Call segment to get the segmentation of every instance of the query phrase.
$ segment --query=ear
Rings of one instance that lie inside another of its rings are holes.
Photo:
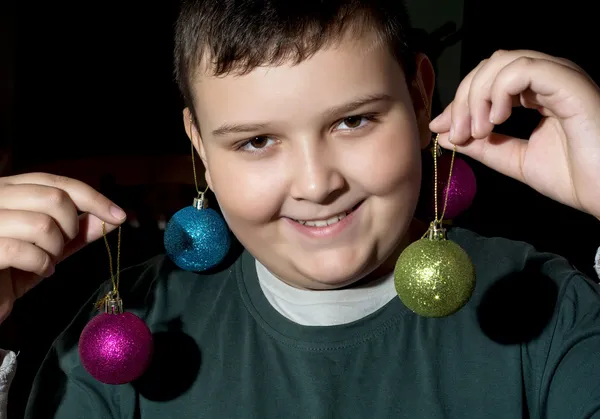
[[[183,120],[186,133],[188,137],[192,143],[195,149],[198,153],[203,164],[205,169],[205,181],[208,186],[212,191],[212,182],[210,174],[209,167],[207,163],[206,154],[201,136],[194,118],[190,110],[187,106],[183,111]]]
[[[431,140],[431,133],[429,129],[429,123],[431,119],[431,111],[432,101],[435,84],[435,73],[431,62],[426,55],[419,53],[416,58],[416,71],[414,79],[411,86],[411,95],[419,130],[421,148],[425,149]]]

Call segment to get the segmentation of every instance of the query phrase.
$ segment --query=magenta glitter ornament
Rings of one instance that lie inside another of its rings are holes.
[[[448,219],[452,219],[458,216],[470,207],[476,194],[477,186],[475,174],[469,165],[461,158],[455,156],[452,172],[452,176],[448,183],[452,156],[450,153],[442,155],[438,161],[438,201],[440,204],[439,212],[443,211],[443,204],[447,193],[448,197],[446,211],[443,218]]]
[[[97,380],[103,383],[116,385],[130,382],[140,377],[150,364],[153,351],[153,341],[151,332],[143,320],[129,312],[117,312],[102,313],[95,317],[86,325],[79,339],[79,353],[81,362],[85,369]]]

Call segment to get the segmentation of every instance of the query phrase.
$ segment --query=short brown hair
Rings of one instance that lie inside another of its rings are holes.
[[[410,21],[403,0],[183,0],[181,9],[175,28],[174,70],[176,79],[187,106],[194,112],[191,82],[195,73],[203,60],[209,60],[207,67],[217,76],[231,73],[244,74],[261,65],[274,65],[290,61],[298,63],[309,57],[323,47],[341,38],[347,30],[375,32],[404,69],[407,80],[411,80],[415,71],[415,54],[409,44]]]

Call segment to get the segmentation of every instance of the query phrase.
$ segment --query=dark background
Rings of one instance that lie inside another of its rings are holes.
[[[178,2],[164,0],[154,3],[141,1],[84,3],[3,0],[0,6],[0,175],[40,170],[69,175],[88,182],[128,210],[130,222],[123,230],[123,265],[134,265],[163,250],[160,224],[194,195],[188,143],[181,125],[182,103],[172,77],[172,26]],[[500,2],[446,0],[444,8],[453,3],[460,12],[459,23],[449,19],[447,31],[436,32],[425,42],[433,59],[445,44],[455,44],[450,60],[462,77],[497,49],[533,49],[571,59],[584,68],[596,81],[600,80],[600,68],[596,56],[597,27],[583,1],[573,0],[554,8],[550,2],[505,0]],[[592,276],[593,255],[600,242],[600,223],[593,218],[546,199],[525,186],[469,160],[478,178],[478,193],[472,208],[454,222],[488,236],[498,235],[531,243],[540,249],[566,255],[578,269]],[[44,282],[20,301],[9,319],[0,328],[0,347],[20,351],[18,373],[10,393],[10,418],[20,418],[36,370],[50,344],[100,282],[109,277],[105,245],[100,240],[60,265],[54,277]],[[538,121],[535,113],[519,111],[498,130],[526,137]],[[444,11],[433,6],[413,8],[417,22],[445,22]],[[457,87],[458,79],[441,68],[437,82],[449,92]],[[447,105],[441,95],[437,107]]]

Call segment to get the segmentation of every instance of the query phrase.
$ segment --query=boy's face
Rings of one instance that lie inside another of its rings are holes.
[[[358,40],[348,38],[298,64],[258,68],[245,75],[217,77],[198,75],[194,82],[195,105],[202,136],[194,129],[192,139],[206,166],[206,180],[215,194],[230,228],[244,246],[276,276],[293,286],[312,289],[328,289],[346,286],[385,266],[390,267],[407,240],[407,234],[418,198],[421,176],[420,151],[428,141],[426,114],[417,88],[409,92],[402,69],[385,47],[368,38]],[[433,76],[429,61],[420,59],[419,73],[425,73],[423,95],[429,99],[433,85]],[[189,115],[186,110],[186,126],[190,135]]]

